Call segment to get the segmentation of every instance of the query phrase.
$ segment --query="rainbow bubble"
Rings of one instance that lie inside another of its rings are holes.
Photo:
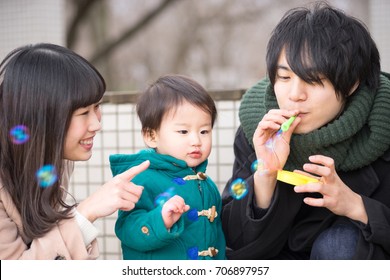
[[[252,172],[256,172],[258,168],[258,160],[256,160],[251,164],[251,168]]]
[[[274,141],[271,137],[265,144],[266,147],[271,150],[273,149]]]
[[[155,198],[154,203],[155,206],[161,206],[172,197],[173,197],[175,193],[175,189],[172,187],[171,187],[164,192],[160,194]]]
[[[267,173],[268,170],[265,167],[265,165],[263,161],[261,160],[256,160],[252,163],[251,168],[252,172],[260,171],[259,172],[260,175],[263,174]]]
[[[187,251],[187,255],[190,260],[197,260],[198,258],[198,247],[190,247]]]
[[[10,134],[11,139],[14,144],[18,144],[17,145],[26,143],[29,139],[30,137],[29,130],[26,126],[22,125],[18,125],[16,126],[15,126],[11,129],[9,134]]]
[[[246,196],[248,192],[248,188],[246,183],[243,179],[239,178],[238,178],[232,182],[230,186],[230,194],[234,199],[239,200]]]
[[[183,178],[175,178],[174,177],[173,182],[179,185],[183,185],[187,183],[186,182]]]
[[[44,188],[52,186],[57,180],[58,177],[54,166],[52,165],[45,165],[39,169],[36,173],[36,177],[40,186]]]
[[[189,220],[194,222],[198,220],[198,212],[196,208],[194,208],[190,209],[187,213],[187,216]]]

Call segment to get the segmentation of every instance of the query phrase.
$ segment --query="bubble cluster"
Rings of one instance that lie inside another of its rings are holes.
[[[230,186],[230,195],[235,199],[239,200],[246,196],[248,192],[248,187],[246,183],[243,179],[239,178],[238,178],[232,182]]]
[[[10,136],[13,143],[19,145],[19,144],[23,144],[27,142],[29,140],[30,136],[29,130],[26,126],[22,125],[16,125],[18,126],[14,126],[10,131]]]
[[[54,166],[52,165],[45,165],[39,169],[36,173],[36,177],[40,186],[44,188],[50,187],[51,186],[57,181],[58,177]]]

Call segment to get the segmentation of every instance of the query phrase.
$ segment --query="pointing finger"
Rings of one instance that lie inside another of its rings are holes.
[[[150,162],[151,161],[147,160],[142,163],[129,169],[118,175],[116,176],[119,178],[125,181],[131,181],[135,176],[148,168],[150,164]]]

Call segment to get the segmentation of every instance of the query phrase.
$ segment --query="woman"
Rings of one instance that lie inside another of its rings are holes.
[[[0,66],[0,259],[96,259],[99,255],[96,238],[97,230],[92,224],[96,219],[110,215],[119,209],[131,210],[140,197],[143,188],[130,182],[134,176],[148,167],[148,162],[143,163],[133,169],[118,175],[104,185],[96,192],[82,202],[69,205],[65,202],[69,177],[73,167],[72,161],[85,161],[91,157],[94,137],[101,128],[100,102],[105,91],[105,82],[97,70],[81,56],[63,47],[51,44],[37,44],[19,48],[9,53]]]

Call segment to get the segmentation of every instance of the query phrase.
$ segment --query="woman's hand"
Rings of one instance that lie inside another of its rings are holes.
[[[280,131],[281,125],[291,117],[296,115],[300,112],[296,111],[278,110],[275,109],[268,112],[259,123],[257,128],[253,136],[253,142],[258,162],[263,165],[264,169],[272,172],[283,168],[287,160],[290,150],[289,144],[292,133],[299,122],[300,118],[295,119],[288,130],[284,132]]]
[[[162,208],[162,217],[166,228],[169,229],[177,222],[183,213],[189,210],[189,205],[186,205],[184,200],[181,196],[175,195],[167,201],[164,204]]]
[[[303,166],[303,169],[307,172],[314,174],[321,177],[320,182],[316,183],[310,183],[305,185],[297,186],[293,189],[298,193],[319,193],[324,197],[320,198],[310,198],[308,197],[304,198],[304,202],[308,205],[315,207],[325,207],[337,215],[341,216],[345,216],[351,219],[367,224],[368,220],[367,214],[361,196],[353,191],[346,185],[342,181],[335,170],[334,161],[332,158],[320,155],[314,155],[309,157],[309,160],[313,163],[308,163]]]
[[[79,204],[77,208],[77,211],[92,222],[99,218],[109,216],[119,209],[121,210],[128,211],[132,210],[142,194],[143,188],[144,187],[133,184],[131,181],[135,176],[148,168],[150,163],[149,161],[146,161],[141,164],[130,169],[112,178],[112,179],[102,186],[94,193]]]

